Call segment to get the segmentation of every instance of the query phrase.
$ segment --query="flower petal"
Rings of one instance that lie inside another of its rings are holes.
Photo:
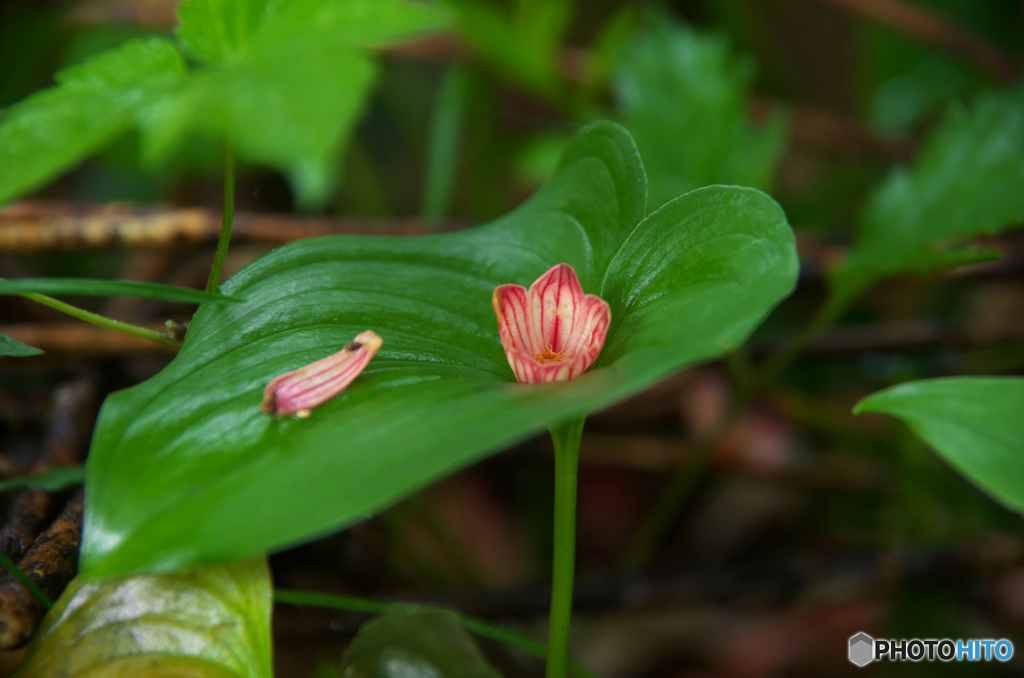
[[[501,342],[506,351],[515,351],[527,353],[532,353],[538,351],[531,339],[529,320],[530,313],[528,292],[523,286],[511,284],[506,284],[496,288],[492,296],[492,304],[497,317]]]
[[[382,344],[382,339],[370,330],[361,333],[337,353],[275,378],[266,386],[261,411],[273,416],[295,415],[301,417],[309,416],[312,409],[333,397],[346,388],[363,370]]]
[[[576,321],[579,307],[585,296],[574,269],[569,264],[563,263],[550,269],[533,283],[529,291],[531,314],[531,335],[535,345],[540,344],[540,350],[547,348],[556,353],[564,352]]]
[[[609,305],[602,299],[596,295],[588,294],[581,301],[576,310],[577,320],[572,329],[565,348],[565,355],[574,359],[581,355],[589,355],[585,369],[595,361],[603,347],[610,322],[611,313]]]

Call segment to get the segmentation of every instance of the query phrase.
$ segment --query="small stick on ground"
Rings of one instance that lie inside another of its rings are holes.
[[[84,493],[80,489],[69,502],[55,521],[38,539],[19,564],[19,568],[52,600],[58,598],[75,574],[81,536]],[[29,640],[46,611],[42,602],[26,587],[9,573],[0,579],[0,650],[17,649]]]
[[[38,474],[54,467],[74,465],[81,460],[83,443],[88,434],[89,421],[93,410],[94,386],[91,379],[83,378],[60,387],[56,392],[49,426],[41,455],[31,469],[29,474]],[[13,500],[3,525],[0,529],[0,552],[13,562],[17,563],[32,545],[46,521],[51,517],[54,508],[52,494],[37,488],[27,488],[19,491]]]

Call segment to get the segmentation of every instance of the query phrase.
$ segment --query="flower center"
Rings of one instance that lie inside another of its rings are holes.
[[[534,353],[537,360],[542,364],[549,362],[557,362],[562,361],[564,352],[555,352],[549,345],[541,352]]]

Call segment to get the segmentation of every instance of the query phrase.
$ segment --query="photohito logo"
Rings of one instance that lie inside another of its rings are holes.
[[[1012,642],[1005,639],[973,639],[969,640],[935,639],[875,639],[861,631],[849,639],[848,657],[851,663],[863,667],[871,662],[886,659],[893,661],[990,661],[995,660],[1004,662],[1012,658],[1014,650]]]

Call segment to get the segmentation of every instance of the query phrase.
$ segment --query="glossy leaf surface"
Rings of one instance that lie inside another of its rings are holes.
[[[57,86],[42,90],[6,110],[0,121],[0,204],[37,187],[57,174],[71,167],[132,126],[136,111],[171,88],[182,78],[184,67],[180,54],[170,41],[154,38],[147,40],[134,40],[55,74]]]
[[[463,627],[458,615],[452,611],[439,609],[407,608],[395,606],[383,614],[364,623],[343,656],[341,674],[347,678],[406,678],[410,676],[421,678],[500,678],[500,674],[491,667],[473,639]]]
[[[776,115],[759,128],[749,122],[748,90],[755,71],[752,61],[732,56],[728,42],[719,35],[702,34],[665,17],[645,32],[626,50],[615,77],[615,90],[622,121],[636,140],[650,182],[648,208],[653,210],[680,194],[711,184],[734,184],[769,189],[785,142],[786,125],[783,117]]]
[[[130,576],[85,583],[76,577],[49,612],[34,635],[16,677],[25,678],[48,676],[88,676],[92,678],[121,678],[127,676],[145,676],[149,678],[268,678],[272,677],[270,634],[271,592],[270,578],[265,557],[227,565],[199,568],[171,574]]]
[[[41,350],[18,341],[4,334],[0,334],[0,356],[23,357],[39,355],[44,352]]]
[[[923,440],[957,470],[1003,504],[1019,512],[1024,511],[1024,378],[1010,377],[955,377],[908,382],[872,395],[857,404],[854,413],[875,412],[887,414],[900,418]]]
[[[88,503],[81,566],[90,575],[228,559],[294,544],[361,519],[436,479],[551,425],[618,401],[685,366],[723,354],[741,343],[794,285],[798,265],[791,231],[779,206],[758,190],[713,186],[679,198],[643,220],[645,186],[642,165],[629,136],[619,126],[601,122],[578,135],[547,184],[520,209],[490,225],[452,234],[418,238],[328,237],[287,245],[247,267],[221,287],[245,303],[205,305],[197,311],[179,354],[167,369],[146,383],[109,397],[102,409],[88,462]],[[502,283],[526,284],[560,261],[574,266],[585,292],[598,293],[613,309],[608,338],[594,370],[571,382],[548,385],[516,385],[500,342],[490,295]],[[379,333],[384,344],[369,366],[346,390],[302,421],[271,419],[258,411],[263,389],[272,378],[330,354],[366,328]]]
[[[913,169],[895,169],[869,200],[860,219],[858,239],[845,264],[833,272],[832,284],[840,294],[853,294],[883,277],[906,271],[926,272],[941,267],[994,258],[998,252],[966,246],[965,240],[978,235],[991,234],[1024,221],[1024,100],[1024,88],[979,96],[970,109],[954,105],[921,151]]]
[[[132,281],[79,278],[25,278],[23,279],[0,279],[0,296],[33,293],[52,295],[79,296],[118,296],[144,298],[171,302],[192,303],[202,303],[208,301],[216,301],[231,302],[236,301],[223,294],[157,283]]]

